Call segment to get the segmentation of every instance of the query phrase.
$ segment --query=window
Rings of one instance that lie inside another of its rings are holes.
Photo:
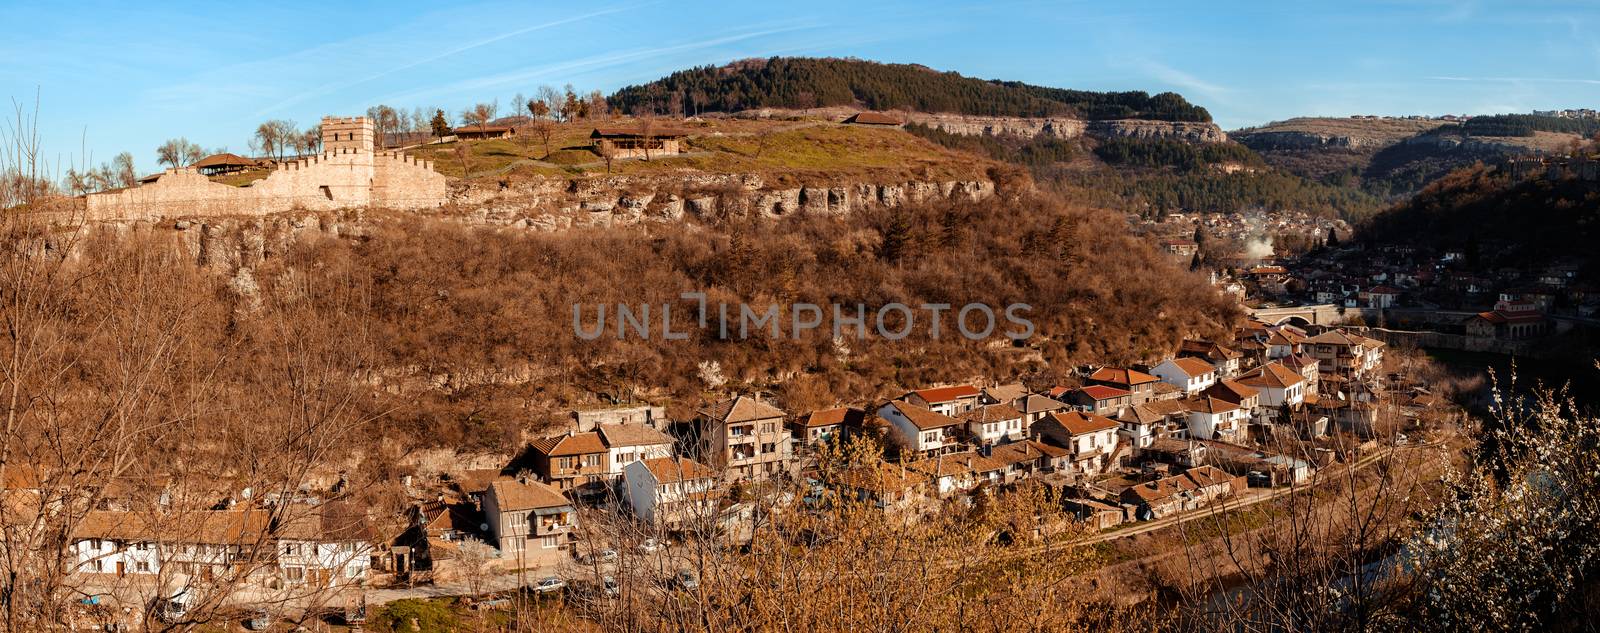
[[[773,443],[763,443],[761,447],[761,453],[771,453],[776,452],[776,445]]]
[[[91,561],[91,568],[96,572],[102,572],[104,567],[103,561],[99,559],[94,559],[96,560]]]
[[[149,563],[146,561],[138,561],[136,564],[136,571],[143,573],[148,573],[150,570]]]
[[[140,542],[135,545],[135,549],[139,551],[148,551],[150,548],[150,543],[146,542]]]
[[[356,550],[356,542],[346,542],[341,544],[340,545],[340,551],[344,553],[354,553]]]
[[[541,538],[541,547],[545,549],[551,549],[559,546],[559,536],[549,535]]]
[[[355,579],[360,577],[363,570],[359,567],[354,566],[350,566],[345,569],[345,576],[350,579]]]
[[[297,566],[285,567],[284,574],[286,579],[292,581],[302,581],[304,578],[304,572],[303,568]]]
[[[94,550],[100,550],[102,547],[102,541],[97,538],[90,540],[90,548]]]

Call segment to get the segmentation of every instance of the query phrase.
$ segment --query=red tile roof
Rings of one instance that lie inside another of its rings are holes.
[[[979,389],[970,385],[951,386],[923,389],[912,391],[929,404],[938,404],[950,402],[965,398],[974,398],[981,394]]]
[[[1105,430],[1118,428],[1118,423],[1106,417],[1090,413],[1074,411],[1063,413],[1053,413],[1050,417],[1054,419],[1073,436],[1087,434]]]
[[[1131,392],[1123,389],[1101,385],[1090,385],[1080,389],[1084,394],[1097,401],[1110,399],[1119,397],[1130,396]]]
[[[1090,376],[1091,380],[1128,385],[1135,385],[1156,382],[1160,379],[1150,374],[1129,369],[1105,367],[1097,370]]]

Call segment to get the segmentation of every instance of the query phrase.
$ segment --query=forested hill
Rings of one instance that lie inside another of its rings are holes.
[[[1408,244],[1438,250],[1462,250],[1467,256],[1469,267],[1482,271],[1505,267],[1535,267],[1562,261],[1578,262],[1583,268],[1583,276],[1591,280],[1600,278],[1594,244],[1600,237],[1600,183],[1568,174],[1555,178],[1516,179],[1501,169],[1479,165],[1455,171],[1433,183],[1409,200],[1373,218],[1359,233],[1364,239],[1379,243]]]
[[[954,72],[941,72],[919,65],[881,63],[855,59],[774,57],[739,61],[721,67],[707,66],[676,72],[660,80],[619,90],[607,100],[614,110],[630,113],[645,109],[656,112],[726,112],[765,107],[784,108],[859,106],[874,110],[902,109],[927,112],[1026,117],[1060,116],[1088,119],[1146,119],[1172,121],[1210,122],[1210,113],[1175,93],[1095,92],[1035,86],[1019,82],[973,79]]]

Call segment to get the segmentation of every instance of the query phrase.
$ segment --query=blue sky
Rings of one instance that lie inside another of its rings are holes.
[[[0,18],[13,27],[0,42],[0,95],[30,103],[39,93],[41,130],[47,153],[64,161],[91,155],[96,163],[127,149],[143,170],[154,170],[154,147],[180,135],[209,147],[243,151],[251,131],[262,119],[285,118],[308,127],[325,114],[356,115],[371,105],[442,107],[453,113],[474,102],[499,99],[503,112],[513,95],[547,84],[606,90],[653,79],[676,69],[755,56],[786,55],[846,56],[922,64],[975,76],[1082,89],[1176,91],[1205,106],[1228,129],[1301,115],[1486,113],[1600,106],[1600,1],[1192,2],[791,2],[786,4],[666,2],[482,3],[361,2],[196,4],[78,2],[48,5],[0,0]]]

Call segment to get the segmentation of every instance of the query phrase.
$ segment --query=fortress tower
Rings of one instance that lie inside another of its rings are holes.
[[[349,150],[370,153],[374,151],[374,128],[371,120],[366,117],[330,117],[321,119],[322,143],[325,152],[339,153]]]

